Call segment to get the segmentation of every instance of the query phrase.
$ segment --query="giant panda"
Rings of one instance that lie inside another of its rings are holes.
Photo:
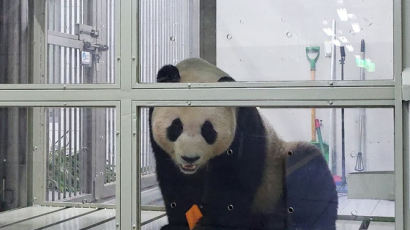
[[[158,182],[165,203],[169,224],[161,229],[189,230],[185,214],[195,204],[199,207],[203,216],[193,229],[252,229],[256,230],[289,229],[317,230],[324,229],[335,229],[338,199],[334,182],[326,162],[317,148],[309,143],[297,142],[289,143],[281,140],[269,124],[255,107],[155,107],[150,109],[149,119],[151,143],[156,161],[156,170]],[[157,75],[157,82],[226,82],[235,81],[229,75],[215,66],[199,58],[191,58],[183,61],[175,66],[167,65],[161,68]]]

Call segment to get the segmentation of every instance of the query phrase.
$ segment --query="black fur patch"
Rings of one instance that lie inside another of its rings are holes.
[[[214,128],[211,122],[207,121],[202,125],[201,132],[202,136],[203,136],[207,143],[211,145],[211,144],[215,143],[217,137],[217,133]]]
[[[157,75],[157,82],[180,82],[180,76],[179,71],[175,66],[171,65],[164,65],[159,71]]]
[[[180,119],[178,118],[177,117],[167,129],[167,136],[170,141],[175,142],[177,139],[181,134],[183,130],[183,125]]]
[[[228,76],[223,76],[225,77],[221,77],[218,81],[219,82],[235,82],[235,81],[232,77]]]

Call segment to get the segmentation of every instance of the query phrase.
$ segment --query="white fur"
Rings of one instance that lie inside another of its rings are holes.
[[[182,83],[208,83],[217,82],[220,78],[225,76],[229,76],[229,75],[214,65],[202,59],[198,58],[189,58],[191,59],[186,59],[176,65],[179,71]]]
[[[199,168],[203,166],[212,158],[226,151],[232,142],[235,134],[236,124],[235,108],[227,107],[155,107],[152,116],[152,131],[155,142],[166,152],[171,156],[176,165],[180,166],[184,164],[181,156],[193,157],[200,156],[200,159],[195,163]],[[180,119],[183,125],[183,132],[174,143],[166,137],[167,129],[176,118]],[[211,145],[207,143],[201,134],[201,128],[205,121],[211,122],[217,134],[216,142]]]

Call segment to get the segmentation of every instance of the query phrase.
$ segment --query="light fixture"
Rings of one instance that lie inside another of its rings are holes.
[[[324,33],[329,36],[333,36],[333,32],[332,29],[327,27],[328,28],[323,28]]]
[[[348,43],[349,42],[347,38],[345,36],[341,36],[340,35],[339,40],[344,43]]]
[[[339,8],[338,10],[337,8],[337,13],[341,21],[348,21],[348,17],[349,19],[348,15],[347,10],[346,8]]]
[[[353,32],[357,33],[361,31],[361,28],[359,24],[357,23],[352,23],[352,26]]]
[[[337,39],[333,39],[332,42],[333,44],[337,46],[341,46],[341,42]]]

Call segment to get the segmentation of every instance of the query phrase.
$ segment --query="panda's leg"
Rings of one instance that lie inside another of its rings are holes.
[[[286,175],[286,195],[287,205],[289,209],[289,229],[315,229],[322,230],[335,229],[335,224],[337,217],[338,198],[334,181],[326,162],[319,149],[312,145],[307,143],[299,143],[291,150],[292,154],[287,158]]]
[[[255,216],[251,219],[253,219],[251,226],[250,224],[250,230],[282,230],[287,229],[287,225],[286,216],[285,216],[281,213],[274,213],[270,214],[267,214]]]

